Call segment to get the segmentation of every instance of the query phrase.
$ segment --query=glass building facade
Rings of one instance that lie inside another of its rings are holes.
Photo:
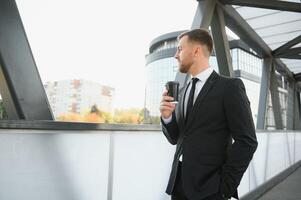
[[[146,71],[147,75],[146,94],[145,102],[146,108],[149,112],[150,116],[159,116],[159,105],[160,103],[163,90],[164,90],[165,84],[168,81],[174,80],[178,70],[177,62],[173,57],[169,58],[160,59],[149,64],[147,67]]]
[[[146,113],[147,111],[146,117],[156,117],[160,116],[159,108],[162,95],[166,82],[169,81],[175,80],[178,70],[178,61],[173,57],[176,52],[177,42],[177,36],[182,32],[175,32],[173,33],[169,33],[154,39],[150,46],[150,52],[146,57],[146,75],[147,79],[146,84],[145,107]],[[234,72],[234,76],[239,78],[243,81],[246,88],[246,92],[250,102],[254,123],[255,125],[257,122],[257,117],[259,101],[260,87],[262,68],[262,59],[256,56],[251,49],[240,48],[240,46],[234,46],[240,43],[231,43],[230,41],[232,64]],[[287,93],[287,91],[284,84],[279,84],[278,88],[280,100],[284,129],[286,126]],[[272,107],[271,99],[268,95],[268,107],[266,117],[266,127],[269,129],[275,129],[274,117]],[[216,72],[219,72],[216,58],[213,51],[213,56],[211,56],[209,62]],[[284,78],[279,76],[280,80]]]

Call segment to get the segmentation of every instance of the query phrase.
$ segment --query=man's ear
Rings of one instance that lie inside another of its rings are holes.
[[[197,45],[194,51],[194,55],[196,56],[200,54],[203,54],[203,49],[201,45]]]

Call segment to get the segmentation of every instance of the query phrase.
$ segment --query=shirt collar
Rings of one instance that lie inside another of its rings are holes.
[[[195,76],[196,77],[190,76],[190,79],[187,81],[191,81],[192,78],[197,78],[202,82],[206,82],[206,81],[209,77],[213,71],[213,67],[209,66],[208,68]]]

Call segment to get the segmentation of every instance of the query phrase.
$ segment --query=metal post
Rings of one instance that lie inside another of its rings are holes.
[[[259,103],[258,107],[257,126],[256,128],[259,129],[266,129],[266,125],[265,122],[267,110],[268,102],[267,103],[268,97],[268,92],[270,85],[270,76],[271,72],[272,60],[269,58],[265,58],[263,61],[262,73],[260,89]]]
[[[226,76],[231,77],[235,74],[233,72],[232,61],[230,53],[229,43],[227,37],[227,35],[225,29],[225,22],[223,13],[222,9],[218,6],[216,6],[212,20],[211,25],[212,32],[214,43],[216,56],[218,64],[220,74]]]
[[[283,130],[283,122],[281,109],[280,98],[278,87],[278,81],[275,73],[275,69],[274,67],[275,63],[273,61],[272,65],[272,69],[270,79],[271,79],[270,86],[271,97],[272,103],[272,107],[274,115],[275,125],[277,130]]]
[[[295,87],[294,98],[294,119],[293,130],[301,130],[301,109],[300,94],[297,90],[297,87]]]
[[[216,4],[216,0],[201,0],[203,1],[199,1],[198,4],[196,12],[191,26],[191,29],[202,28],[208,29],[211,22],[214,10]],[[188,79],[189,76],[190,75],[181,73],[178,70],[175,80],[179,82],[181,87],[180,88],[181,91],[186,85],[186,82]]]
[[[295,88],[296,86],[294,81],[289,81],[287,89],[288,93],[287,108],[287,118],[286,122],[287,126],[287,130],[293,130],[294,126],[294,121],[295,115],[294,117],[295,111],[294,113],[295,101]]]
[[[11,119],[46,120],[52,120],[53,118],[52,112],[37,68],[29,44],[17,7],[15,0],[0,0],[0,68],[1,66],[0,74],[1,82],[0,89],[5,107],[8,113],[8,118]]]
[[[211,22],[211,21],[216,3],[216,0],[202,0],[204,1],[199,1],[197,9],[194,17],[193,22],[191,26],[191,29],[194,29],[202,27],[203,28],[208,29]]]

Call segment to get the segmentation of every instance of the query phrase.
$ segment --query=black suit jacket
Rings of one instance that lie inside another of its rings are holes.
[[[180,93],[179,102],[175,110],[172,115],[172,121],[166,125],[162,120],[162,126],[163,132],[170,143],[177,145],[169,181],[166,191],[168,194],[172,194],[178,168],[179,157],[183,153],[182,170],[183,189],[189,200],[199,200],[217,192],[221,192],[225,197],[230,198],[232,196],[238,199],[237,189],[242,177],[250,162],[257,147],[257,142],[255,130],[250,107],[250,103],[246,95],[244,84],[239,78],[229,78],[218,75],[214,70],[200,92],[194,104],[193,109],[185,126],[184,123],[184,103],[183,105],[185,87]]]

